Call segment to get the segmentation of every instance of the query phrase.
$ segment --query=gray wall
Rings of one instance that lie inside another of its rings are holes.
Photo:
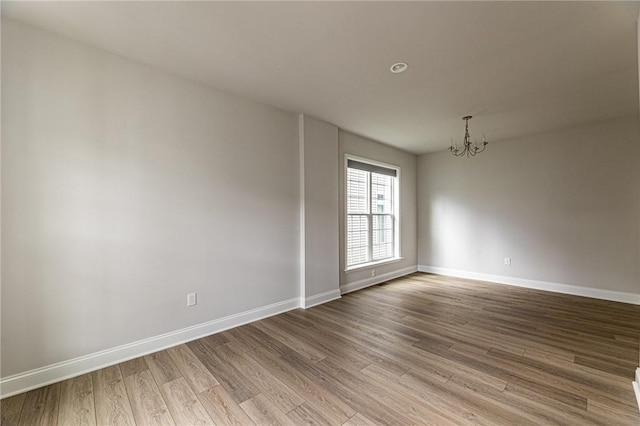
[[[312,297],[333,291],[333,295],[327,295],[329,299],[339,297],[338,254],[339,239],[338,225],[338,129],[335,125],[304,115],[300,115],[300,147],[303,175],[301,201],[303,224],[301,231],[301,287],[301,306],[305,307],[326,300]]]
[[[418,162],[418,263],[422,265],[610,290],[637,294],[640,277],[639,255],[640,198],[640,133],[638,118],[601,123],[537,135],[523,139],[491,143],[486,152],[472,159],[454,158],[447,151],[420,156]],[[503,258],[512,257],[512,266],[504,266]]]
[[[2,376],[9,375],[299,296],[298,257],[299,229],[298,116],[234,97],[98,50],[3,19],[2,32],[2,354]],[[198,291],[198,306],[186,308],[186,293]]]
[[[344,162],[345,154],[350,154],[377,161],[399,166],[401,170],[400,199],[400,220],[401,230],[400,239],[401,245],[400,249],[403,260],[399,262],[357,270],[345,272],[345,224],[343,219],[340,220],[340,285],[345,286],[360,281],[371,279],[371,270],[375,269],[377,276],[383,276],[405,268],[414,267],[417,261],[417,240],[416,203],[416,156],[383,144],[343,131],[339,131],[339,139],[340,207],[340,218],[344,218],[345,194],[345,177]]]

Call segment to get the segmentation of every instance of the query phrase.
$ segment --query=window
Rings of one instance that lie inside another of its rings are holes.
[[[398,223],[397,219],[398,199],[398,179],[399,169],[389,166],[366,162],[365,160],[347,158],[346,181],[346,269],[363,265],[381,262],[398,257]]]

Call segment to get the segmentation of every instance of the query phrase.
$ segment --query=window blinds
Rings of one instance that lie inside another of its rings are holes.
[[[396,169],[392,169],[385,167],[372,164],[360,162],[352,159],[348,159],[347,166],[348,168],[361,170],[374,173],[395,177],[396,177],[397,173]]]

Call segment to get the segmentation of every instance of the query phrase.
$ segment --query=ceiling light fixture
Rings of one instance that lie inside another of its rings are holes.
[[[393,73],[401,73],[407,70],[408,68],[408,64],[403,62],[393,64],[390,68],[390,71]]]
[[[470,140],[470,136],[468,128],[468,122],[473,116],[466,116],[461,118],[465,121],[465,133],[463,143],[463,147],[459,149],[452,139],[449,149],[454,156],[461,157],[466,155],[468,157],[472,157],[484,151],[488,143],[483,133],[483,143],[479,146],[477,142],[472,144]]]

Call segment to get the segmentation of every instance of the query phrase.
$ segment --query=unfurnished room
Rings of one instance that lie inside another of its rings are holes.
[[[0,425],[35,425],[640,425],[640,2],[328,1],[2,1],[1,8],[0,295]]]

